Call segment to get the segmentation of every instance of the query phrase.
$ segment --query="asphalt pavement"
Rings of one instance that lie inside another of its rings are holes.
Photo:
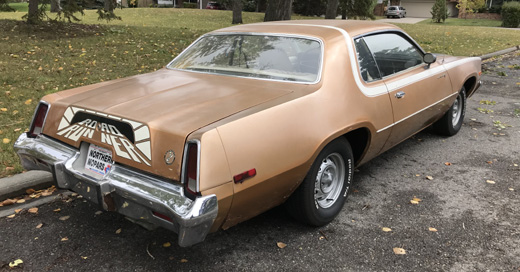
[[[259,271],[451,271],[520,271],[520,177],[520,53],[515,52],[484,63],[483,86],[469,99],[463,128],[456,136],[445,138],[425,130],[359,168],[354,175],[353,190],[341,214],[330,224],[321,228],[309,228],[291,219],[282,208],[276,208],[232,228],[209,235],[203,243],[187,248],[179,248],[176,243],[176,235],[163,229],[148,231],[126,220],[120,214],[98,211],[96,206],[77,195],[54,193],[47,204],[34,204],[39,210],[29,212],[30,202],[12,218],[0,218],[0,270],[9,271],[9,263],[19,259],[24,263],[17,266],[22,271],[209,271],[232,270]],[[399,255],[394,252],[395,248],[403,249],[406,254]]]

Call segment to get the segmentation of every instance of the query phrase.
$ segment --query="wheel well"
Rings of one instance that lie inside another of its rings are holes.
[[[474,77],[470,77],[472,78],[467,79],[465,83],[463,85],[466,91],[466,96],[469,97],[474,92],[474,88],[476,84],[476,78]]]
[[[355,130],[351,131],[344,135],[344,137],[349,141],[353,153],[354,159],[355,164],[357,165],[361,159],[368,145],[369,139],[369,133],[368,129],[364,128],[360,128]]]

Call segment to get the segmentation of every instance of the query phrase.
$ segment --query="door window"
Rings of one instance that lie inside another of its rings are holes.
[[[423,63],[422,52],[414,45],[402,36],[396,33],[385,33],[367,36],[363,38],[368,48],[372,53],[375,59],[378,68],[382,77],[388,76],[408,69],[414,67]]]

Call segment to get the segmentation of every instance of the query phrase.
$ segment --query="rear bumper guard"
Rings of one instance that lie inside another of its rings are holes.
[[[24,132],[15,142],[14,148],[20,158],[24,168],[30,170],[42,170],[52,172],[58,187],[71,190],[98,204],[103,210],[116,211],[143,225],[160,226],[178,233],[178,245],[183,246],[189,246],[203,241],[208,233],[217,215],[218,209],[217,199],[215,195],[203,196],[192,200],[185,196],[182,186],[163,181],[155,177],[138,172],[120,165],[113,165],[109,173],[103,178],[98,180],[74,168],[73,164],[80,156],[80,152],[76,149],[42,135],[29,139]]]

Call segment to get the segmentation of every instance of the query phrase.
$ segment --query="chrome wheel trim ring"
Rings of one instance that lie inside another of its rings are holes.
[[[346,168],[343,157],[338,153],[329,154],[321,163],[315,180],[314,200],[317,208],[328,208],[335,204],[340,197],[344,182],[345,182]]]
[[[457,98],[452,107],[452,125],[454,126],[459,123],[460,117],[461,119],[463,105],[462,104],[462,97],[460,93],[459,94]]]

